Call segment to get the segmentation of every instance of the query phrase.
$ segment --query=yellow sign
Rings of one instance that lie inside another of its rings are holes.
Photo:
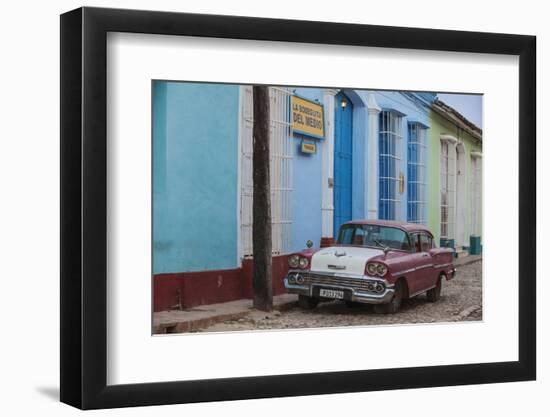
[[[301,145],[301,152],[304,153],[312,154],[316,153],[316,145],[315,143],[307,142],[303,141]]]
[[[325,135],[324,111],[323,106],[318,103],[296,96],[292,96],[292,127],[295,132],[314,137],[323,139]]]

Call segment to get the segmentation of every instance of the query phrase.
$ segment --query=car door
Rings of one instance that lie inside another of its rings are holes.
[[[409,282],[409,293],[412,295],[422,292],[434,285],[433,273],[434,275],[433,261],[429,251],[432,243],[431,236],[424,232],[417,232],[409,234],[411,238],[413,266],[412,278]]]
[[[424,232],[419,233],[420,246],[423,259],[427,261],[423,264],[423,269],[419,270],[421,272],[418,278],[421,284],[424,289],[428,289],[434,287],[436,284],[437,278],[437,272],[434,267],[435,265],[435,261],[430,251],[433,247],[433,238],[430,233]]]

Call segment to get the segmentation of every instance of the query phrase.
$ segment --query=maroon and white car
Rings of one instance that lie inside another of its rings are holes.
[[[298,294],[300,307],[313,309],[321,299],[341,299],[350,304],[357,303],[374,304],[375,313],[396,313],[400,307],[402,300],[426,292],[429,301],[434,302],[439,300],[443,281],[454,277],[453,250],[449,248],[436,248],[431,232],[423,225],[403,222],[374,220],[361,220],[344,223],[340,228],[336,244],[331,247],[316,249],[306,249],[288,256],[289,271],[283,282],[288,292]]]

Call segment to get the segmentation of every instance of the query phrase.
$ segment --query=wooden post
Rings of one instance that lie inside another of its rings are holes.
[[[253,134],[253,225],[252,229],[253,239],[253,257],[254,261],[253,282],[253,307],[265,311],[270,311],[273,306],[272,275],[272,240],[271,217],[270,180],[270,158],[269,135],[270,126],[269,115],[269,88],[265,86],[253,86],[253,113],[254,117]]]

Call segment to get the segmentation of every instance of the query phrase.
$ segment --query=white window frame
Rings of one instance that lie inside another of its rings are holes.
[[[290,252],[291,248],[292,216],[293,164],[292,127],[290,117],[290,97],[292,93],[289,88],[277,87],[269,87],[270,107],[270,177],[271,199],[272,235],[272,255],[278,255]],[[253,252],[252,228],[253,214],[253,174],[252,170],[253,132],[253,101],[252,86],[241,86],[241,119],[240,136],[241,144],[240,179],[241,183],[240,210],[240,258],[251,257]]]
[[[400,175],[400,171],[402,156],[402,134],[403,116],[398,112],[391,110],[384,110],[380,113],[379,130],[379,204],[379,219],[387,218],[384,213],[381,206],[383,202],[387,202],[387,206],[392,208],[395,215],[391,220],[399,220],[401,211],[400,208],[401,201],[400,194],[400,186],[401,180]],[[393,173],[390,167],[387,172],[382,172],[382,166],[381,159],[386,158],[394,162]],[[385,186],[388,195],[390,192],[392,186],[396,198],[382,198],[382,192]],[[388,141],[387,152],[382,154],[383,148],[380,143],[383,139]]]
[[[407,221],[412,223],[427,224],[426,213],[427,204],[426,191],[427,184],[426,181],[427,141],[427,127],[417,122],[410,122],[407,127],[408,131],[407,144],[407,153],[408,151],[407,162],[408,169],[407,176]],[[410,184],[417,184],[417,193],[416,200],[410,200]],[[417,157],[416,161],[412,161],[410,155],[410,146],[416,146],[417,152]],[[411,169],[415,171],[415,180],[413,181],[410,174]],[[414,218],[409,218],[409,210],[417,214]],[[411,140],[413,131],[414,131],[416,140]],[[416,206],[416,210],[410,210],[412,206]]]

